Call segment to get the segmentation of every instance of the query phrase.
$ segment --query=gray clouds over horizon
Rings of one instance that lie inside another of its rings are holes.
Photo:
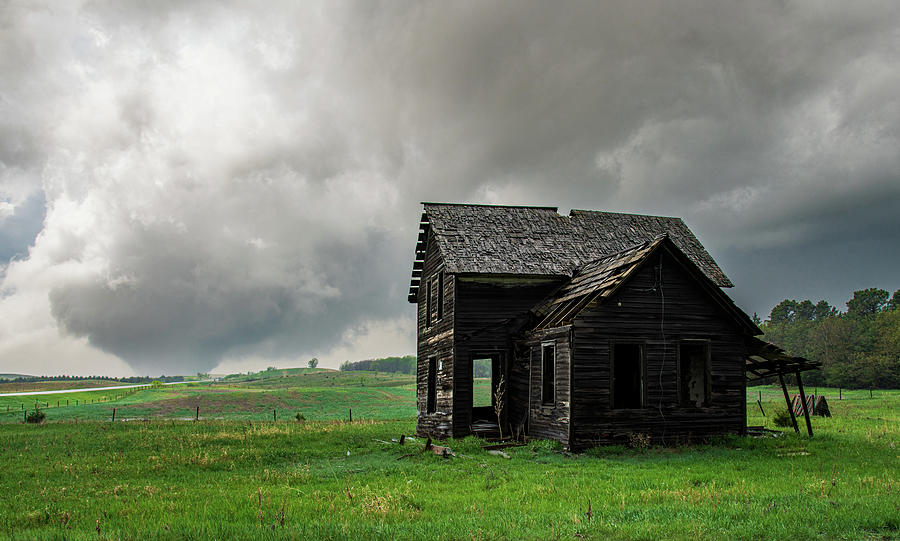
[[[414,317],[405,298],[421,200],[549,205],[682,216],[737,285],[730,293],[745,310],[764,314],[782,297],[826,298],[840,307],[854,287],[900,287],[896,271],[900,236],[900,7],[894,3],[717,2],[397,3],[269,3],[265,11],[245,3],[7,3],[0,11],[0,254],[12,259],[0,275],[0,364],[23,371],[184,372],[322,357],[330,366],[344,358],[413,351]]]

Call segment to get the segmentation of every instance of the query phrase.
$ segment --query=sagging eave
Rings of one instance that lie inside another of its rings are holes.
[[[430,222],[427,213],[423,212],[421,216],[420,221],[414,260],[412,269],[409,293],[408,294],[408,302],[414,304],[418,303],[418,294],[421,284],[422,276],[424,269],[424,265],[428,247],[428,238],[430,230]]]
[[[799,428],[792,408],[791,401],[784,378],[785,374],[795,376],[803,410],[807,430],[809,437],[813,435],[812,427],[801,376],[801,372],[819,369],[822,363],[815,361],[811,361],[802,357],[789,355],[782,348],[755,337],[748,337],[746,341],[748,350],[746,362],[747,379],[750,381],[778,376],[779,381],[794,430],[799,434]]]

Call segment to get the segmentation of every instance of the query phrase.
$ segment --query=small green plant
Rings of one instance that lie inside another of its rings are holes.
[[[26,422],[30,424],[39,424],[43,423],[46,417],[45,413],[39,410],[35,410],[30,412],[26,416]]]
[[[791,427],[792,425],[791,417],[789,413],[786,409],[782,408],[780,409],[776,409],[773,415],[772,419],[775,425],[779,427]]]
[[[644,433],[630,433],[628,436],[628,444],[630,448],[641,450],[645,450],[650,447],[651,440],[649,435]]]

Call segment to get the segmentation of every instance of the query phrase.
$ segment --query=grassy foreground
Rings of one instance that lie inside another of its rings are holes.
[[[709,445],[639,450],[610,447],[570,456],[548,441],[508,450],[510,460],[487,454],[473,438],[447,442],[459,456],[447,459],[421,452],[416,444],[381,443],[414,430],[413,420],[313,421],[242,421],[54,422],[40,425],[0,424],[0,539],[198,539],[249,538],[272,539],[667,539],[671,538],[748,539],[830,538],[865,539],[900,538],[900,392],[894,391],[830,402],[835,418],[814,420],[815,438],[790,434],[777,438],[727,438]]]

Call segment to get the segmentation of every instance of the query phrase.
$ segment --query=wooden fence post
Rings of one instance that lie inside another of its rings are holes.
[[[842,400],[842,388],[839,388],[839,400]]]
[[[351,424],[353,420],[352,417],[352,409],[353,408],[349,409],[349,422],[351,422]]]
[[[273,409],[273,422],[277,422],[277,414],[276,409]]]
[[[112,422],[116,421],[115,420],[116,410],[115,406],[113,409],[112,418]]]
[[[195,421],[199,421],[199,404],[196,408]]]

